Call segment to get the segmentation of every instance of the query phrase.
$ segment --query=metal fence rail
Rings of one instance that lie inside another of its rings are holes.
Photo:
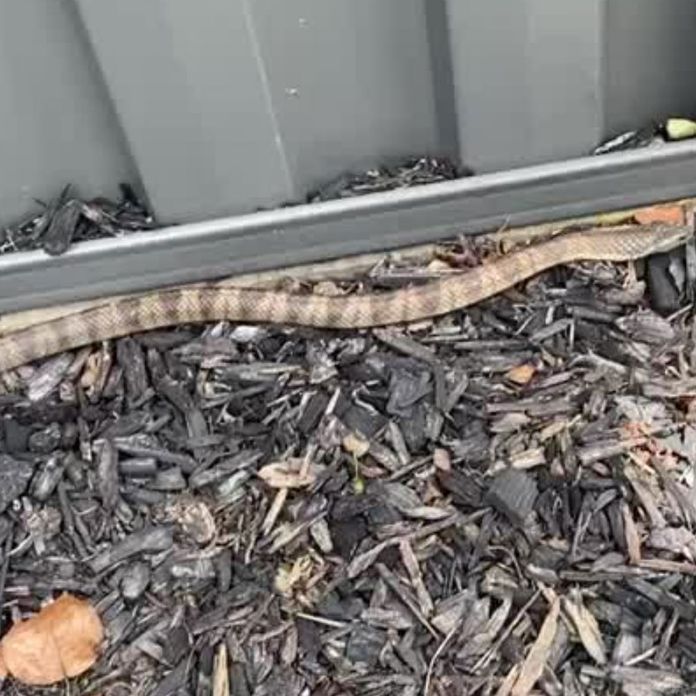
[[[118,0],[10,0],[0,3],[0,130],[3,146],[0,168],[0,224],[11,224],[71,181],[82,196],[115,195],[119,181],[130,181],[146,195],[161,223],[176,225],[199,223],[122,240],[80,243],[64,257],[50,258],[41,253],[15,254],[0,259],[0,311],[207,277],[423,241],[455,231],[474,231],[506,221],[529,222],[552,216],[696,193],[696,151],[691,144],[600,159],[580,159],[607,135],[671,114],[696,114],[696,55],[692,39],[696,6],[691,0],[384,0],[375,3],[350,0]],[[358,201],[253,213],[299,199],[318,184],[350,169],[363,168],[386,159],[425,153],[450,156],[482,176]]]
[[[692,196],[696,179],[696,143],[688,143],[653,154],[639,152],[544,165],[354,199],[334,201],[232,217],[133,235],[120,240],[97,240],[76,245],[63,256],[53,257],[37,251],[0,257],[0,313],[214,278],[230,274],[257,271],[428,242],[459,233],[474,233],[505,225],[532,224],[553,218],[581,216],[611,208],[630,207],[649,201]]]

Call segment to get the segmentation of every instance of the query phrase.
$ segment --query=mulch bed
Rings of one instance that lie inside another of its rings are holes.
[[[65,591],[90,599],[106,624],[107,646],[93,670],[63,686],[36,691],[7,680],[4,694],[260,696],[469,694],[496,695],[686,694],[696,692],[696,504],[693,463],[696,456],[696,344],[690,304],[668,315],[651,309],[640,265],[579,264],[558,269],[467,311],[399,330],[328,332],[220,323],[138,335],[64,354],[6,376],[0,406],[0,589],[3,628]],[[339,287],[323,281],[303,292],[377,291],[461,270],[496,252],[489,244],[465,241],[448,244],[423,268],[379,264],[371,274]],[[690,264],[672,275],[691,287]]]

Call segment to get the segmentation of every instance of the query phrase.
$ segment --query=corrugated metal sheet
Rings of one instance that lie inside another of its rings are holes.
[[[696,61],[691,34],[696,22],[696,5],[690,0],[390,0],[359,2],[355,0],[88,0],[9,0],[0,3],[0,130],[4,142],[0,186],[0,223],[10,223],[31,208],[31,197],[53,197],[65,182],[73,182],[84,195],[113,194],[122,179],[142,187],[162,222],[179,223],[247,213],[300,198],[313,186],[350,168],[361,168],[388,158],[426,152],[458,157],[482,173],[583,156],[605,135],[675,111],[696,114],[696,91],[691,87]]]

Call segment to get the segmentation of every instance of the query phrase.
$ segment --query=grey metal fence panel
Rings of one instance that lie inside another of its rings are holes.
[[[145,4],[139,0],[77,0],[80,10],[153,207],[162,220],[183,222],[276,203],[291,195],[292,185],[257,38],[249,19],[245,3],[232,0],[148,0]]]
[[[447,0],[461,153],[462,159],[476,171],[492,171],[577,156],[589,152],[601,138],[603,129],[602,76],[604,16],[605,0],[467,0]]]
[[[56,194],[65,183],[74,182],[85,196],[115,195],[119,181],[128,181],[137,186],[137,176],[120,129],[71,0],[7,0],[0,3],[0,226],[14,222],[17,217],[36,210],[35,198],[43,199]]]
[[[246,212],[303,196],[312,186],[351,167],[362,167],[389,156],[433,150],[437,141],[424,0],[382,0],[377,3],[357,3],[347,0],[293,2],[234,0],[151,0],[147,4],[137,0],[77,0],[152,202],[164,220],[190,221],[209,216]]]
[[[696,58],[690,42],[696,7],[690,0],[387,0],[366,3],[353,0],[118,0],[7,0],[0,3],[0,129],[4,149],[0,173],[0,224],[6,224],[30,208],[29,196],[45,198],[56,194],[65,182],[74,182],[82,194],[113,193],[122,179],[142,186],[162,223],[180,223],[253,212],[303,198],[315,185],[342,172],[417,153],[446,154],[482,173],[583,156],[606,135],[670,113],[696,114],[696,90],[691,88]]]
[[[425,7],[428,0],[381,0],[377,2],[357,2],[353,0],[304,0],[282,3],[277,0],[240,0],[248,7],[269,79],[269,88],[297,197],[329,177],[340,175],[347,168],[364,168],[380,160],[438,150],[438,133],[434,102],[434,76],[431,68]]]

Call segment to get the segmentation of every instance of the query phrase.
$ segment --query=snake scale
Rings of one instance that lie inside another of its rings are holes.
[[[0,339],[0,371],[6,371],[58,353],[130,334],[182,324],[228,320],[236,322],[282,324],[334,329],[356,329],[406,323],[443,315],[478,303],[557,265],[586,261],[628,261],[671,250],[687,241],[693,233],[688,227],[655,225],[586,230],[559,235],[547,241],[526,247],[452,277],[442,278],[425,285],[403,288],[384,293],[343,296],[303,295],[262,289],[203,286],[158,291],[103,304],[4,335]]]

